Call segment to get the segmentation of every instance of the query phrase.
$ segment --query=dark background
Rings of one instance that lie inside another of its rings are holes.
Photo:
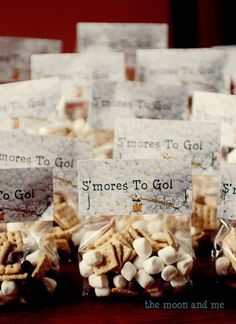
[[[61,39],[64,41],[64,51],[69,52],[75,50],[75,42],[76,32],[75,25],[77,21],[86,22],[165,22],[169,24],[170,28],[170,47],[206,47],[216,45],[236,44],[235,14],[236,5],[234,0],[120,0],[23,0],[10,0],[6,1],[0,0],[0,35],[37,37]]]

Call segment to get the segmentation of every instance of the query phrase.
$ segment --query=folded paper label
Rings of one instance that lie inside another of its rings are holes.
[[[193,174],[213,174],[219,170],[220,148],[220,126],[218,123],[202,122],[176,121],[163,120],[131,119],[117,119],[115,130],[114,158],[144,158],[179,157],[183,159],[188,158],[192,158]]]
[[[28,222],[41,220],[46,221],[53,221],[53,175],[52,168],[17,168],[15,169],[0,169],[0,222]]]
[[[79,211],[80,215],[86,218],[96,216],[106,216],[111,215],[116,216],[128,214],[154,214],[158,213],[181,214],[187,214],[191,213],[191,184],[192,180],[190,160],[182,161],[174,159],[170,160],[161,159],[163,160],[100,160],[78,161],[78,177],[79,205]]]
[[[192,120],[213,121],[222,122],[221,141],[222,145],[230,146],[236,144],[236,96],[232,95],[206,92],[195,91],[193,97],[192,116]]]
[[[218,218],[233,220],[236,220],[236,216],[235,212],[236,208],[236,164],[234,163],[229,163],[223,162],[221,168],[221,179],[219,197],[219,206],[217,214]]]
[[[27,134],[19,131],[14,131],[8,132],[0,131],[1,140],[0,143],[0,167],[3,168],[39,167],[53,167],[54,177],[54,191],[63,193],[66,196],[76,202],[77,200],[77,169],[76,160],[83,159],[91,158],[92,154],[92,150],[90,144],[79,140],[64,137],[48,136],[43,136]]]
[[[93,127],[97,128],[114,129],[115,125],[115,120],[118,118],[138,118],[173,119],[182,119],[187,116],[188,108],[188,93],[186,88],[181,85],[158,85],[154,83],[126,82],[113,83],[108,81],[101,81],[97,82],[94,82],[92,90],[92,103],[88,121]]]
[[[189,94],[192,95],[194,91],[198,90],[201,91],[224,92],[229,92],[229,79],[225,74],[224,68],[225,68],[227,61],[227,53],[222,50],[209,48],[201,49],[158,49],[148,50],[142,49],[137,51],[137,79],[143,81],[148,81],[161,80],[161,82],[180,82],[188,86]]]

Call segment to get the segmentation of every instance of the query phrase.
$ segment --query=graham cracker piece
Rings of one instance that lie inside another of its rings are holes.
[[[46,234],[44,238],[46,239],[44,240],[50,240],[63,239],[70,240],[71,236],[71,233],[67,230],[63,230],[58,226],[53,230],[47,234]]]
[[[32,274],[32,278],[40,278],[44,277],[47,272],[51,269],[52,265],[52,263],[48,256],[45,254],[40,257],[37,265]]]
[[[141,229],[136,230],[138,231],[138,233],[148,241],[152,247],[153,253],[157,253],[161,248],[159,244],[151,238],[149,234],[148,234],[144,231]]]
[[[12,245],[9,241],[1,241],[0,244],[0,264],[3,264],[6,257]]]
[[[61,251],[67,254],[71,254],[71,250],[67,240],[65,239],[57,239],[54,241],[56,246],[57,250]]]
[[[124,245],[122,246],[123,252],[123,265],[128,259],[129,261],[129,258],[133,250],[128,247]]]
[[[197,213],[193,212],[191,216],[191,225],[201,230],[203,229],[203,219],[199,217],[199,215]]]
[[[129,290],[127,289],[116,288],[112,288],[111,291],[114,294],[122,295],[125,296],[136,297],[138,296],[138,292]]]
[[[7,232],[7,237],[10,242],[14,245],[13,251],[17,253],[19,252],[23,252],[24,251],[23,247],[23,243],[22,236],[20,231],[16,231],[12,232]]]
[[[124,236],[123,236],[119,233],[117,233],[112,237],[111,242],[117,242],[117,241],[121,243],[123,245],[128,246],[126,247],[131,247],[130,243],[126,240]]]
[[[128,229],[125,229],[121,231],[120,234],[128,243],[131,247],[134,240],[130,233],[129,233]]]
[[[115,250],[117,261],[118,259],[118,267],[120,270],[123,266],[123,251],[122,244],[118,242],[114,244],[113,245]]]
[[[216,208],[212,206],[206,206],[208,205],[204,206],[203,217],[203,229],[206,230],[217,230],[217,221],[216,214],[217,210]]]
[[[7,275],[7,274],[0,275],[0,281],[4,281],[19,280],[23,280],[27,278],[28,274],[29,273],[25,273],[21,274],[11,274]]]
[[[107,272],[115,269],[119,265],[118,261],[116,257],[115,250],[112,244],[110,243],[106,243],[97,249],[102,255],[103,256],[103,260],[100,264],[93,267],[95,274],[98,275],[107,273]]]
[[[64,202],[57,206],[55,206],[55,210],[54,221],[60,226],[64,229],[68,229],[74,226],[79,223],[79,220],[74,209],[65,202]]]
[[[6,274],[5,273],[5,265],[1,264],[0,265],[0,275]]]
[[[93,244],[94,247],[98,247],[102,245],[108,241],[115,233],[114,229],[112,228],[111,228],[107,231],[101,236],[94,241]]]
[[[172,246],[177,252],[179,245],[177,241],[172,234],[167,228],[166,226],[163,226],[163,231],[166,235],[167,242],[169,246]]]
[[[134,241],[135,239],[140,237],[139,233],[130,225],[128,228],[129,235],[130,234],[133,238]]]
[[[20,269],[21,269],[20,263],[16,263],[12,264],[6,265],[5,269],[5,273],[3,274],[9,275],[13,274],[17,274],[20,273]]]
[[[136,251],[134,250],[132,250],[130,255],[128,261],[132,262],[137,255]]]

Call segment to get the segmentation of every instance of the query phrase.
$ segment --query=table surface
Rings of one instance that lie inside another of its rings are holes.
[[[62,269],[61,285],[59,285],[57,293],[51,300],[44,301],[40,301],[35,305],[4,306],[0,311],[0,323],[67,323],[97,323],[155,323],[160,320],[165,323],[198,323],[202,322],[219,323],[234,323],[236,315],[236,288],[227,285],[225,281],[221,281],[216,277],[214,269],[214,262],[205,255],[197,258],[192,276],[192,283],[185,291],[177,293],[176,295],[166,296],[159,300],[149,297],[140,299],[132,299],[125,297],[104,298],[100,299],[96,298],[80,297],[81,293],[81,279],[78,273],[77,263],[65,264]]]

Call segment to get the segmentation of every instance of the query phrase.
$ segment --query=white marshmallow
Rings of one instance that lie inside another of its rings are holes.
[[[169,281],[173,279],[178,276],[178,272],[175,266],[171,265],[167,265],[163,270],[161,274],[162,279],[166,281]]]
[[[38,248],[38,245],[35,239],[32,235],[24,237],[23,238],[23,242],[26,247],[29,247],[31,252],[35,252]]]
[[[162,221],[160,220],[155,220],[153,221],[149,221],[147,224],[147,229],[150,235],[151,235],[157,232],[161,232],[162,230]]]
[[[39,259],[43,254],[44,253],[40,250],[36,250],[36,251],[27,255],[26,258],[27,261],[32,262],[30,263],[34,266],[37,266],[37,264],[39,260]]]
[[[78,231],[72,234],[71,239],[74,245],[75,246],[79,246],[81,242],[81,238],[82,238],[85,232],[85,229],[83,228]]]
[[[152,248],[149,242],[144,238],[138,238],[133,241],[133,246],[136,252],[140,258],[145,259],[147,259],[150,255],[151,257],[152,252]]]
[[[93,269],[93,267],[89,266],[82,260],[79,264],[79,270],[82,277],[87,278],[94,272]]]
[[[181,275],[187,275],[192,270],[194,261],[191,255],[187,253],[185,253],[177,263],[177,265],[176,265],[178,270]]]
[[[156,256],[153,256],[147,259],[143,262],[143,268],[145,271],[147,273],[151,275],[157,274],[161,272],[163,270],[164,266],[164,264],[160,258]]]
[[[137,221],[136,221],[132,223],[132,227],[135,229],[141,229],[145,231],[147,230],[147,225],[145,221],[141,220]]]
[[[175,288],[184,286],[187,282],[187,281],[186,277],[182,276],[178,276],[176,277],[170,281],[171,286]]]
[[[138,270],[142,269],[143,267],[143,265],[144,259],[143,259],[138,256],[134,259],[133,264],[136,268]]]
[[[100,275],[92,274],[88,277],[89,284],[91,287],[96,288],[107,288],[109,287],[108,280],[107,276],[104,274]]]
[[[116,275],[113,279],[114,286],[117,288],[121,288],[121,289],[125,287],[127,283],[126,279],[121,275]]]
[[[53,279],[48,277],[43,277],[42,280],[45,286],[47,291],[52,294],[55,290],[57,286],[57,282]]]
[[[159,220],[160,218],[160,216],[156,214],[146,214],[142,216],[144,220],[148,222],[151,221]]]
[[[160,231],[153,233],[151,237],[152,239],[160,242],[166,242],[166,234],[163,232],[158,232]]]
[[[153,277],[148,274],[142,269],[138,271],[135,276],[136,281],[140,284],[140,286],[144,288],[144,289],[148,289],[153,286],[153,285],[155,281]]]
[[[135,276],[137,271],[135,267],[132,263],[128,261],[129,262],[126,262],[121,270],[121,273],[124,278],[128,281],[131,281],[134,277]]]
[[[5,296],[12,295],[18,294],[17,293],[18,289],[17,288],[16,283],[13,281],[3,281],[1,287],[2,294]]]
[[[227,275],[228,273],[228,272],[230,265],[230,261],[227,257],[223,256],[216,259],[216,265],[215,263],[216,269],[217,274],[221,276],[223,275]]]
[[[175,263],[178,257],[178,255],[176,251],[173,247],[169,246],[166,247],[158,251],[158,255],[163,262],[167,265],[174,263]]]
[[[102,262],[103,258],[102,254],[98,251],[94,250],[88,252],[83,255],[83,260],[86,264],[90,266],[94,266],[100,264]]]
[[[97,297],[105,297],[110,295],[110,288],[95,288],[95,293]]]

